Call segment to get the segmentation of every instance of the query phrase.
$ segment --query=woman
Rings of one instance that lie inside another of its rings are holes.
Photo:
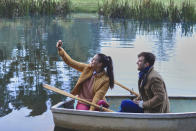
[[[105,95],[109,88],[110,86],[111,90],[114,86],[114,83],[113,66],[111,57],[103,54],[97,54],[93,57],[92,61],[88,64],[81,63],[74,60],[66,53],[62,47],[62,42],[63,41],[59,40],[56,46],[58,50],[59,55],[61,56],[65,63],[79,71],[82,72],[75,86],[71,92],[71,94],[76,95],[80,96],[79,97],[95,104],[101,105],[101,104],[106,107],[108,107],[108,105],[106,102]],[[93,111],[96,110],[94,106],[90,106],[85,104],[86,103],[78,102],[76,108],[76,109],[85,110],[89,110]],[[107,72],[103,69],[106,68]]]

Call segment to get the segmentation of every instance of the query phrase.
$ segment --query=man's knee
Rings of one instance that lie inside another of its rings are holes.
[[[123,100],[121,103],[121,108],[123,107],[127,107],[125,106],[131,101],[129,100]]]

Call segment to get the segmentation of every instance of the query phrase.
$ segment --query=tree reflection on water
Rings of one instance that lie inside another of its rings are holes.
[[[50,99],[52,106],[58,102],[66,99],[66,97],[47,90],[43,89],[42,84],[46,83],[68,91],[72,88],[76,81],[78,77],[79,73],[66,65],[59,57],[55,46],[57,40],[61,39],[64,41],[66,48],[72,58],[83,62],[87,62],[92,53],[88,51],[90,47],[94,52],[98,49],[96,41],[91,40],[94,34],[90,34],[89,28],[91,28],[87,26],[93,26],[92,29],[97,27],[96,26],[87,24],[81,21],[81,25],[82,24],[88,28],[77,29],[77,24],[72,21],[65,21],[60,19],[56,21],[52,21],[55,19],[44,18],[38,19],[31,19],[23,20],[19,19],[13,22],[11,20],[1,24],[0,29],[0,34],[4,34],[5,38],[0,38],[1,43],[0,50],[0,62],[1,66],[0,73],[0,117],[4,116],[8,114],[14,110],[18,110],[23,107],[27,107],[27,108],[32,110],[28,116],[35,116],[44,113],[47,109],[46,101]],[[82,37],[76,39],[75,40],[76,36],[80,36],[79,32],[88,36],[84,38]],[[71,31],[76,33],[72,36]],[[5,34],[9,34],[6,37]]]

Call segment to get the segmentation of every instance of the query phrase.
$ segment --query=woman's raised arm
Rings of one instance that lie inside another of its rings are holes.
[[[59,40],[56,45],[56,46],[58,50],[59,55],[60,55],[66,64],[79,71],[82,72],[84,68],[88,66],[89,65],[84,63],[78,62],[76,61],[71,58],[62,47],[62,43],[63,44],[61,40]]]

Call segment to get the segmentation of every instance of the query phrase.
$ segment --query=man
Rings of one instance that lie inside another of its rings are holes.
[[[126,112],[143,113],[141,112],[148,113],[168,113],[169,111],[169,101],[167,93],[165,84],[163,80],[159,74],[155,71],[153,66],[155,61],[155,55],[149,52],[143,52],[138,55],[138,60],[137,62],[139,74],[138,87],[140,95],[140,96],[133,100],[134,101],[126,100],[122,101],[121,106],[121,112]]]

